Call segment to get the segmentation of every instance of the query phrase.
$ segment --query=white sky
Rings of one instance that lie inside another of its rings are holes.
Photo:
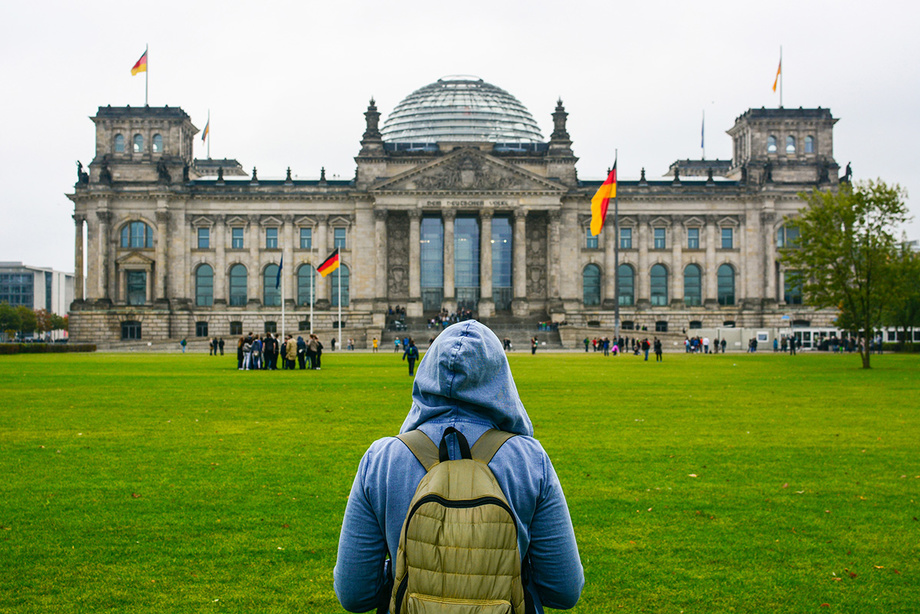
[[[851,160],[856,180],[879,177],[915,193],[920,187],[920,159],[908,149],[920,142],[920,37],[916,34],[920,5],[912,2],[875,1],[663,2],[465,0],[461,2],[337,0],[286,2],[273,1],[4,2],[0,10],[0,220],[0,259],[73,271],[73,205],[64,195],[74,187],[76,159],[87,165],[94,155],[94,126],[89,119],[99,106],[143,105],[145,75],[131,76],[130,69],[149,43],[149,104],[181,106],[202,130],[211,111],[211,156],[237,158],[248,173],[256,165],[260,178],[283,177],[288,165],[296,177],[316,178],[324,165],[328,176],[353,177],[368,99],[374,95],[383,118],[409,93],[448,74],[473,74],[508,91],[528,107],[548,139],[556,100],[563,97],[581,179],[602,179],[618,148],[620,178],[660,177],[676,158],[700,158],[700,118],[706,110],[706,158],[731,158],[731,141],[725,132],[748,107],[777,106],[780,98],[771,89],[783,45],[784,107],[827,107],[837,119],[833,154],[842,168]],[[920,239],[920,219],[906,228],[910,239]],[[206,149],[196,137],[196,157],[206,157]],[[920,209],[909,200],[915,218]]]

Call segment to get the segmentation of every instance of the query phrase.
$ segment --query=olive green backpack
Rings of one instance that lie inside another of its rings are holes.
[[[481,436],[471,450],[466,438],[453,427],[448,427],[438,447],[421,431],[415,430],[398,436],[428,471],[417,487],[401,532],[394,570],[394,583],[388,610],[394,614],[527,614],[534,609],[523,583],[515,517],[499,485],[488,464],[498,450],[513,434],[492,429]],[[446,437],[454,434],[461,452],[461,460],[449,460]]]

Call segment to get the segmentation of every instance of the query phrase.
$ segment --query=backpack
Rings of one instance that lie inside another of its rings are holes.
[[[513,434],[491,429],[481,436],[471,450],[466,438],[456,428],[448,427],[438,447],[421,431],[415,430],[398,436],[427,471],[417,488],[402,528],[394,569],[394,582],[388,610],[394,614],[429,613],[527,614],[534,611],[532,601],[524,586],[515,517],[488,463],[499,449]],[[449,460],[446,437],[455,434],[461,453],[461,460]]]

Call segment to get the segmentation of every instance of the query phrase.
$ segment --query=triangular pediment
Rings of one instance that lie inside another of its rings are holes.
[[[229,216],[225,222],[228,227],[233,226],[237,227],[242,226],[248,226],[248,219],[244,217],[240,216]]]
[[[736,227],[740,226],[739,222],[738,222],[737,218],[730,216],[726,216],[719,220],[717,225],[720,227]]]
[[[667,217],[657,216],[651,220],[650,225],[654,227],[670,227],[671,223],[671,219]]]
[[[279,227],[283,225],[283,220],[277,216],[268,215],[264,216],[260,219],[260,224],[265,227]]]
[[[117,263],[121,266],[132,266],[149,267],[153,265],[154,260],[137,251],[133,251],[118,258]]]
[[[564,192],[568,189],[561,184],[544,178],[473,149],[461,149],[450,153],[444,157],[391,178],[382,181],[373,187],[373,191],[392,191],[455,192],[459,191],[492,192],[518,191],[527,192]]]
[[[703,218],[695,216],[690,216],[683,221],[683,225],[686,227],[700,227],[705,226],[705,221]]]
[[[313,217],[309,216],[301,216],[294,219],[294,225],[298,227],[312,227],[316,225],[316,221]]]

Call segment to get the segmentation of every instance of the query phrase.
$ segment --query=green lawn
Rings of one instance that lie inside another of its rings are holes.
[[[560,476],[571,509],[587,581],[577,612],[840,612],[920,612],[920,357],[874,356],[872,371],[861,370],[858,355],[666,355],[662,365],[627,356],[515,353],[510,358],[521,396]],[[331,581],[341,517],[359,458],[373,439],[396,433],[410,404],[411,380],[397,354],[325,354],[322,372],[238,372],[233,356],[108,354],[0,356],[0,612],[340,612]]]

